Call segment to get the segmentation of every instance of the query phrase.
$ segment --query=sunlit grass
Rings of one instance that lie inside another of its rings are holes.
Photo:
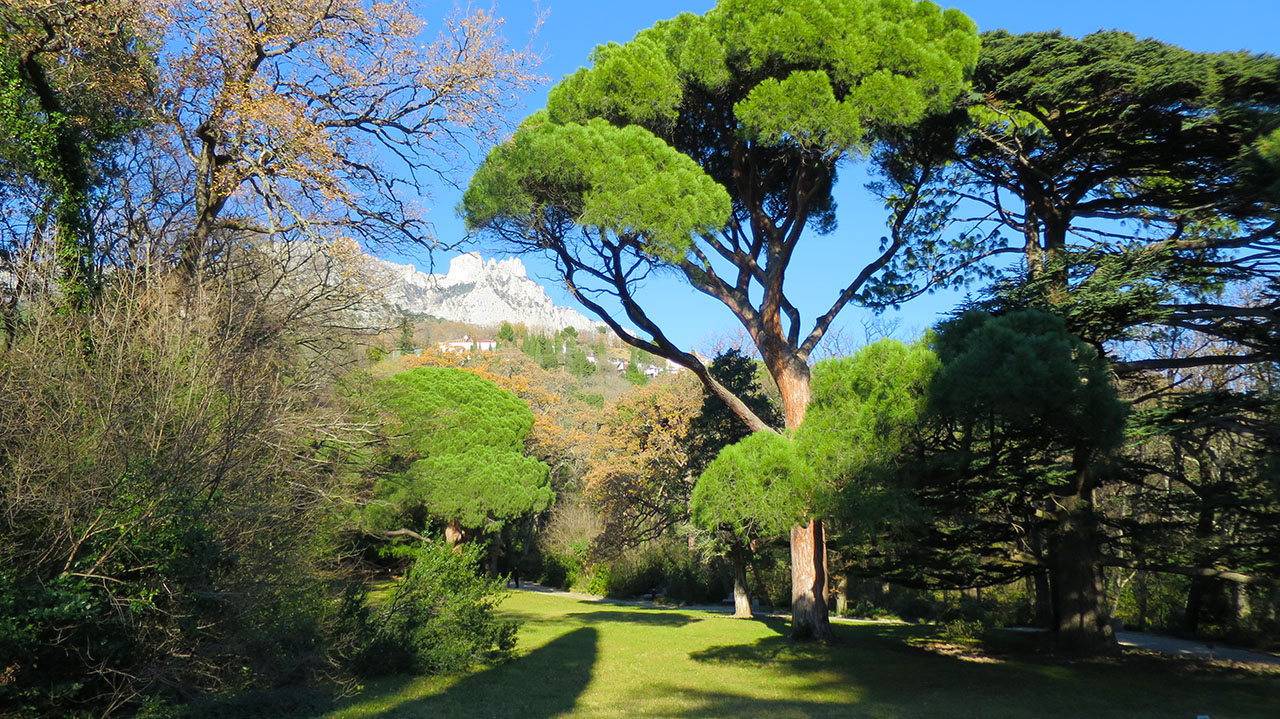
[[[791,643],[780,620],[740,621],[716,614],[633,608],[539,594],[513,593],[503,612],[522,621],[518,659],[461,677],[387,680],[374,684],[329,717],[333,719],[432,717],[499,717],[521,719],[552,717],[871,717],[893,719],[924,717],[1119,717],[1146,719],[1210,716],[1216,719],[1274,719],[1280,715],[1280,677],[1203,669],[1187,663],[1144,659],[1072,664],[1019,652],[975,662],[929,641],[937,631],[931,627],[867,625],[837,627],[838,643],[831,647]]]

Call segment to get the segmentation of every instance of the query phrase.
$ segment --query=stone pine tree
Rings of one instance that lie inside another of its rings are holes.
[[[368,511],[371,522],[382,529],[410,525],[410,532],[419,532],[434,520],[444,524],[446,540],[456,544],[469,532],[493,533],[501,529],[505,522],[547,508],[553,500],[547,465],[525,454],[524,441],[535,421],[532,412],[519,397],[472,373],[452,368],[422,367],[393,376],[387,383],[385,402],[399,420],[398,436],[390,462],[394,471],[376,487],[377,500]]]
[[[896,303],[954,275],[963,262],[933,262],[938,245],[916,248],[915,275],[881,272],[911,238],[898,232],[913,209],[909,198],[896,205],[887,238],[869,238],[870,262],[850,268],[845,284],[833,288],[831,304],[806,327],[783,282],[797,247],[806,235],[835,231],[837,216],[832,190],[840,161],[864,156],[883,134],[949,109],[963,92],[979,47],[973,23],[960,12],[903,0],[800,0],[785,4],[755,0],[725,0],[703,16],[684,14],[639,33],[630,43],[598,46],[588,67],[568,76],[551,90],[547,109],[528,117],[512,139],[493,150],[473,179],[460,207],[469,227],[499,236],[514,250],[548,253],[576,297],[628,344],[688,367],[756,432],[769,426],[714,378],[694,354],[677,346],[644,308],[635,290],[651,272],[673,269],[695,288],[725,304],[745,327],[781,390],[786,427],[800,426],[809,400],[808,358],[839,312],[850,303]],[[791,538],[794,630],[798,635],[828,638],[823,523],[815,516],[798,517]]]
[[[912,509],[908,488],[900,479],[899,466],[917,451],[916,441],[930,384],[939,362],[924,340],[909,345],[888,338],[862,348],[853,356],[822,360],[813,369],[813,401],[805,422],[796,435],[797,452],[825,482],[825,493],[840,532],[832,535],[843,560],[857,572],[870,574],[876,565],[875,538],[884,532],[915,525],[919,516]],[[842,595],[837,589],[837,605]]]

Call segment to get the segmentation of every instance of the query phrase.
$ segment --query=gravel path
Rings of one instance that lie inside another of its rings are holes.
[[[1247,663],[1260,663],[1280,666],[1280,657],[1274,654],[1251,651],[1223,646],[1210,642],[1194,641],[1137,632],[1119,631],[1115,634],[1120,645],[1158,652],[1169,655],[1218,660],[1226,660]]]
[[[1228,647],[1209,642],[1194,641],[1130,631],[1117,631],[1117,642],[1122,646],[1157,652],[1169,655],[1204,659],[1267,664],[1280,666],[1280,655],[1245,650]],[[525,581],[520,587],[521,591],[551,594],[597,603],[685,611],[706,611],[727,614],[732,614],[732,607],[727,605],[698,605],[670,606],[643,600],[621,600],[574,592],[563,591]],[[832,617],[833,622],[854,624],[901,623],[887,620],[869,620]],[[788,614],[757,611],[757,615],[789,618]],[[1019,631],[1039,631],[1043,630],[1018,628]]]

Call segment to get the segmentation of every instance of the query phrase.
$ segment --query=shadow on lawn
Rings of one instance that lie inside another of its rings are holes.
[[[462,679],[440,694],[409,700],[388,708],[380,717],[482,717],[532,719],[546,719],[571,712],[590,681],[598,652],[598,630],[584,627],[567,633],[519,658]]]
[[[686,614],[659,610],[642,611],[600,611],[580,612],[565,614],[565,618],[589,625],[604,622],[620,622],[669,627],[680,627],[703,620]]]

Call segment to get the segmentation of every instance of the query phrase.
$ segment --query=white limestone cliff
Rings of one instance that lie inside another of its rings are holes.
[[[486,261],[477,253],[468,253],[452,258],[447,274],[427,274],[410,265],[401,265],[375,258],[368,258],[365,272],[372,280],[384,305],[398,313],[430,315],[438,318],[482,326],[494,326],[503,322],[522,323],[533,329],[554,331],[567,327],[589,331],[603,325],[572,309],[555,305],[542,286],[528,278],[526,269],[519,258]]]

